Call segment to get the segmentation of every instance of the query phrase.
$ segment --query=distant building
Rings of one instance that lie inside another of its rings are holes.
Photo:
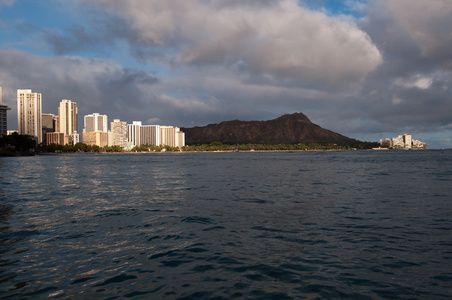
[[[94,113],[86,116],[85,114],[84,118],[83,143],[90,145],[96,145],[100,147],[104,147],[109,145],[108,140],[109,133],[108,132],[108,122],[107,124],[108,119],[107,115],[101,115],[98,113]]]
[[[388,138],[380,140],[380,147],[386,148],[399,149],[424,149],[426,148],[426,144],[422,142],[417,140],[413,140],[411,135],[405,134],[404,135],[400,135],[391,139]]]
[[[140,127],[140,145],[144,145],[157,146],[161,144],[160,141],[160,126],[158,125],[144,125]]]
[[[80,143],[80,134],[76,131],[74,131],[70,136],[72,141],[72,145],[77,145],[75,144]]]
[[[61,145],[65,145],[65,135],[64,133],[56,132],[47,132],[46,135],[46,145],[56,144]]]
[[[0,87],[0,136],[4,136],[7,135],[7,110],[9,110],[12,109],[7,106],[2,104],[2,87]]]
[[[42,97],[41,93],[33,93],[32,90],[17,90],[17,106],[18,126],[18,130],[19,134],[23,135],[27,135],[34,136],[38,143],[42,143]]]
[[[98,132],[83,132],[83,140],[84,144],[89,145],[96,145],[102,148],[103,147],[108,146],[108,132],[96,131]]]
[[[412,148],[417,149],[426,149],[426,143],[422,142],[418,140],[412,140]]]
[[[142,122],[140,121],[133,121],[133,123],[131,124],[127,124],[127,142],[130,143],[130,144],[132,148],[141,145],[141,138],[140,140],[141,134],[141,130]]]
[[[142,125],[142,123],[138,121],[134,121],[133,124],[127,124],[127,141],[130,149],[134,147],[142,145],[159,146],[181,147],[185,146],[185,134],[179,130],[180,128],[171,126],[149,125]]]
[[[43,113],[42,116],[42,128],[46,128],[47,132],[55,132],[56,126],[56,119],[55,115],[51,114],[47,114]]]
[[[108,130],[108,119],[107,115],[101,115],[98,113],[94,113],[89,115],[84,116],[84,132],[98,132],[96,131],[107,132]]]
[[[162,145],[166,145],[172,147],[181,147],[185,146],[185,133],[180,131],[180,128],[171,126],[160,126],[160,144]]]
[[[43,113],[41,119],[42,117],[42,130],[43,144],[44,144],[48,145],[47,140],[47,133],[51,133],[55,132],[56,126],[56,120],[57,118],[52,114],[45,114]]]
[[[78,112],[77,107],[77,103],[67,99],[63,99],[60,103],[58,110],[58,117],[57,132],[64,133],[65,137],[65,144],[73,144],[73,140],[72,135],[77,132],[78,128],[77,120]]]
[[[111,133],[112,141],[108,144],[119,146],[124,149],[127,145],[127,124],[126,122],[122,122],[118,119],[114,119],[114,120],[111,124]]]

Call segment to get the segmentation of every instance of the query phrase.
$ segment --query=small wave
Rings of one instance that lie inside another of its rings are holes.
[[[182,220],[182,222],[189,223],[209,224],[213,224],[213,223],[212,219],[204,217],[201,217],[195,216],[193,217],[187,217]]]
[[[102,283],[94,285],[94,287],[105,286],[114,283],[120,283],[128,280],[137,279],[137,276],[133,275],[121,274],[119,275],[118,275],[106,280]]]

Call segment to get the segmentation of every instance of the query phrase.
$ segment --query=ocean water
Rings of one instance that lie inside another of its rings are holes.
[[[422,151],[336,151],[136,154],[86,154],[0,158],[0,298],[27,299],[390,299],[451,299],[452,292],[452,150],[426,150]]]

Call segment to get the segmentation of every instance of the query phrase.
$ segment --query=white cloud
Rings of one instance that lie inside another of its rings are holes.
[[[1,10],[3,6],[12,6],[14,4],[15,0],[0,0],[0,8]]]
[[[405,101],[401,98],[396,96],[394,96],[392,100],[392,102],[394,105],[398,105],[404,102]]]
[[[428,89],[432,86],[433,82],[433,79],[429,77],[421,75],[416,75],[406,79],[401,78],[397,78],[392,82],[397,86],[399,86],[407,88],[416,88],[421,89],[423,90]]]
[[[145,124],[161,124],[161,120],[159,118],[155,117],[151,118],[150,118],[146,120]]]
[[[202,112],[206,113],[207,112],[213,112],[214,108],[207,103],[203,101],[199,100],[195,98],[190,99],[185,97],[181,98],[171,96],[163,94],[156,94],[151,98],[157,99],[152,102],[157,101],[161,105],[170,109],[176,109],[187,112],[198,112],[196,113]]]
[[[301,83],[317,81],[325,83],[340,84],[360,79],[381,64],[382,56],[367,34],[361,30],[354,23],[302,8],[293,0],[251,2],[253,5],[235,1],[226,5],[226,1],[180,0],[168,1],[153,0],[147,1],[133,0],[129,1],[115,0],[90,0],[113,10],[119,16],[127,21],[138,37],[134,37],[134,43],[138,40],[151,46],[168,47],[167,53],[173,53],[172,60],[176,65],[210,66],[215,65],[227,68],[241,61],[248,74],[269,74],[277,78],[291,78]]]

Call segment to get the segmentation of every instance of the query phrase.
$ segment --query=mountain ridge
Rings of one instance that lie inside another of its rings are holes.
[[[224,144],[246,144],[250,143],[261,144],[293,144],[297,143],[310,144],[316,143],[325,144],[349,144],[357,142],[357,140],[349,138],[333,131],[323,128],[318,125],[311,122],[307,116],[300,112],[290,114],[286,114],[274,119],[266,121],[244,121],[236,120],[226,121],[216,124],[210,124],[201,127],[181,128],[185,135],[187,145],[202,144],[208,144],[214,142],[220,142]]]

